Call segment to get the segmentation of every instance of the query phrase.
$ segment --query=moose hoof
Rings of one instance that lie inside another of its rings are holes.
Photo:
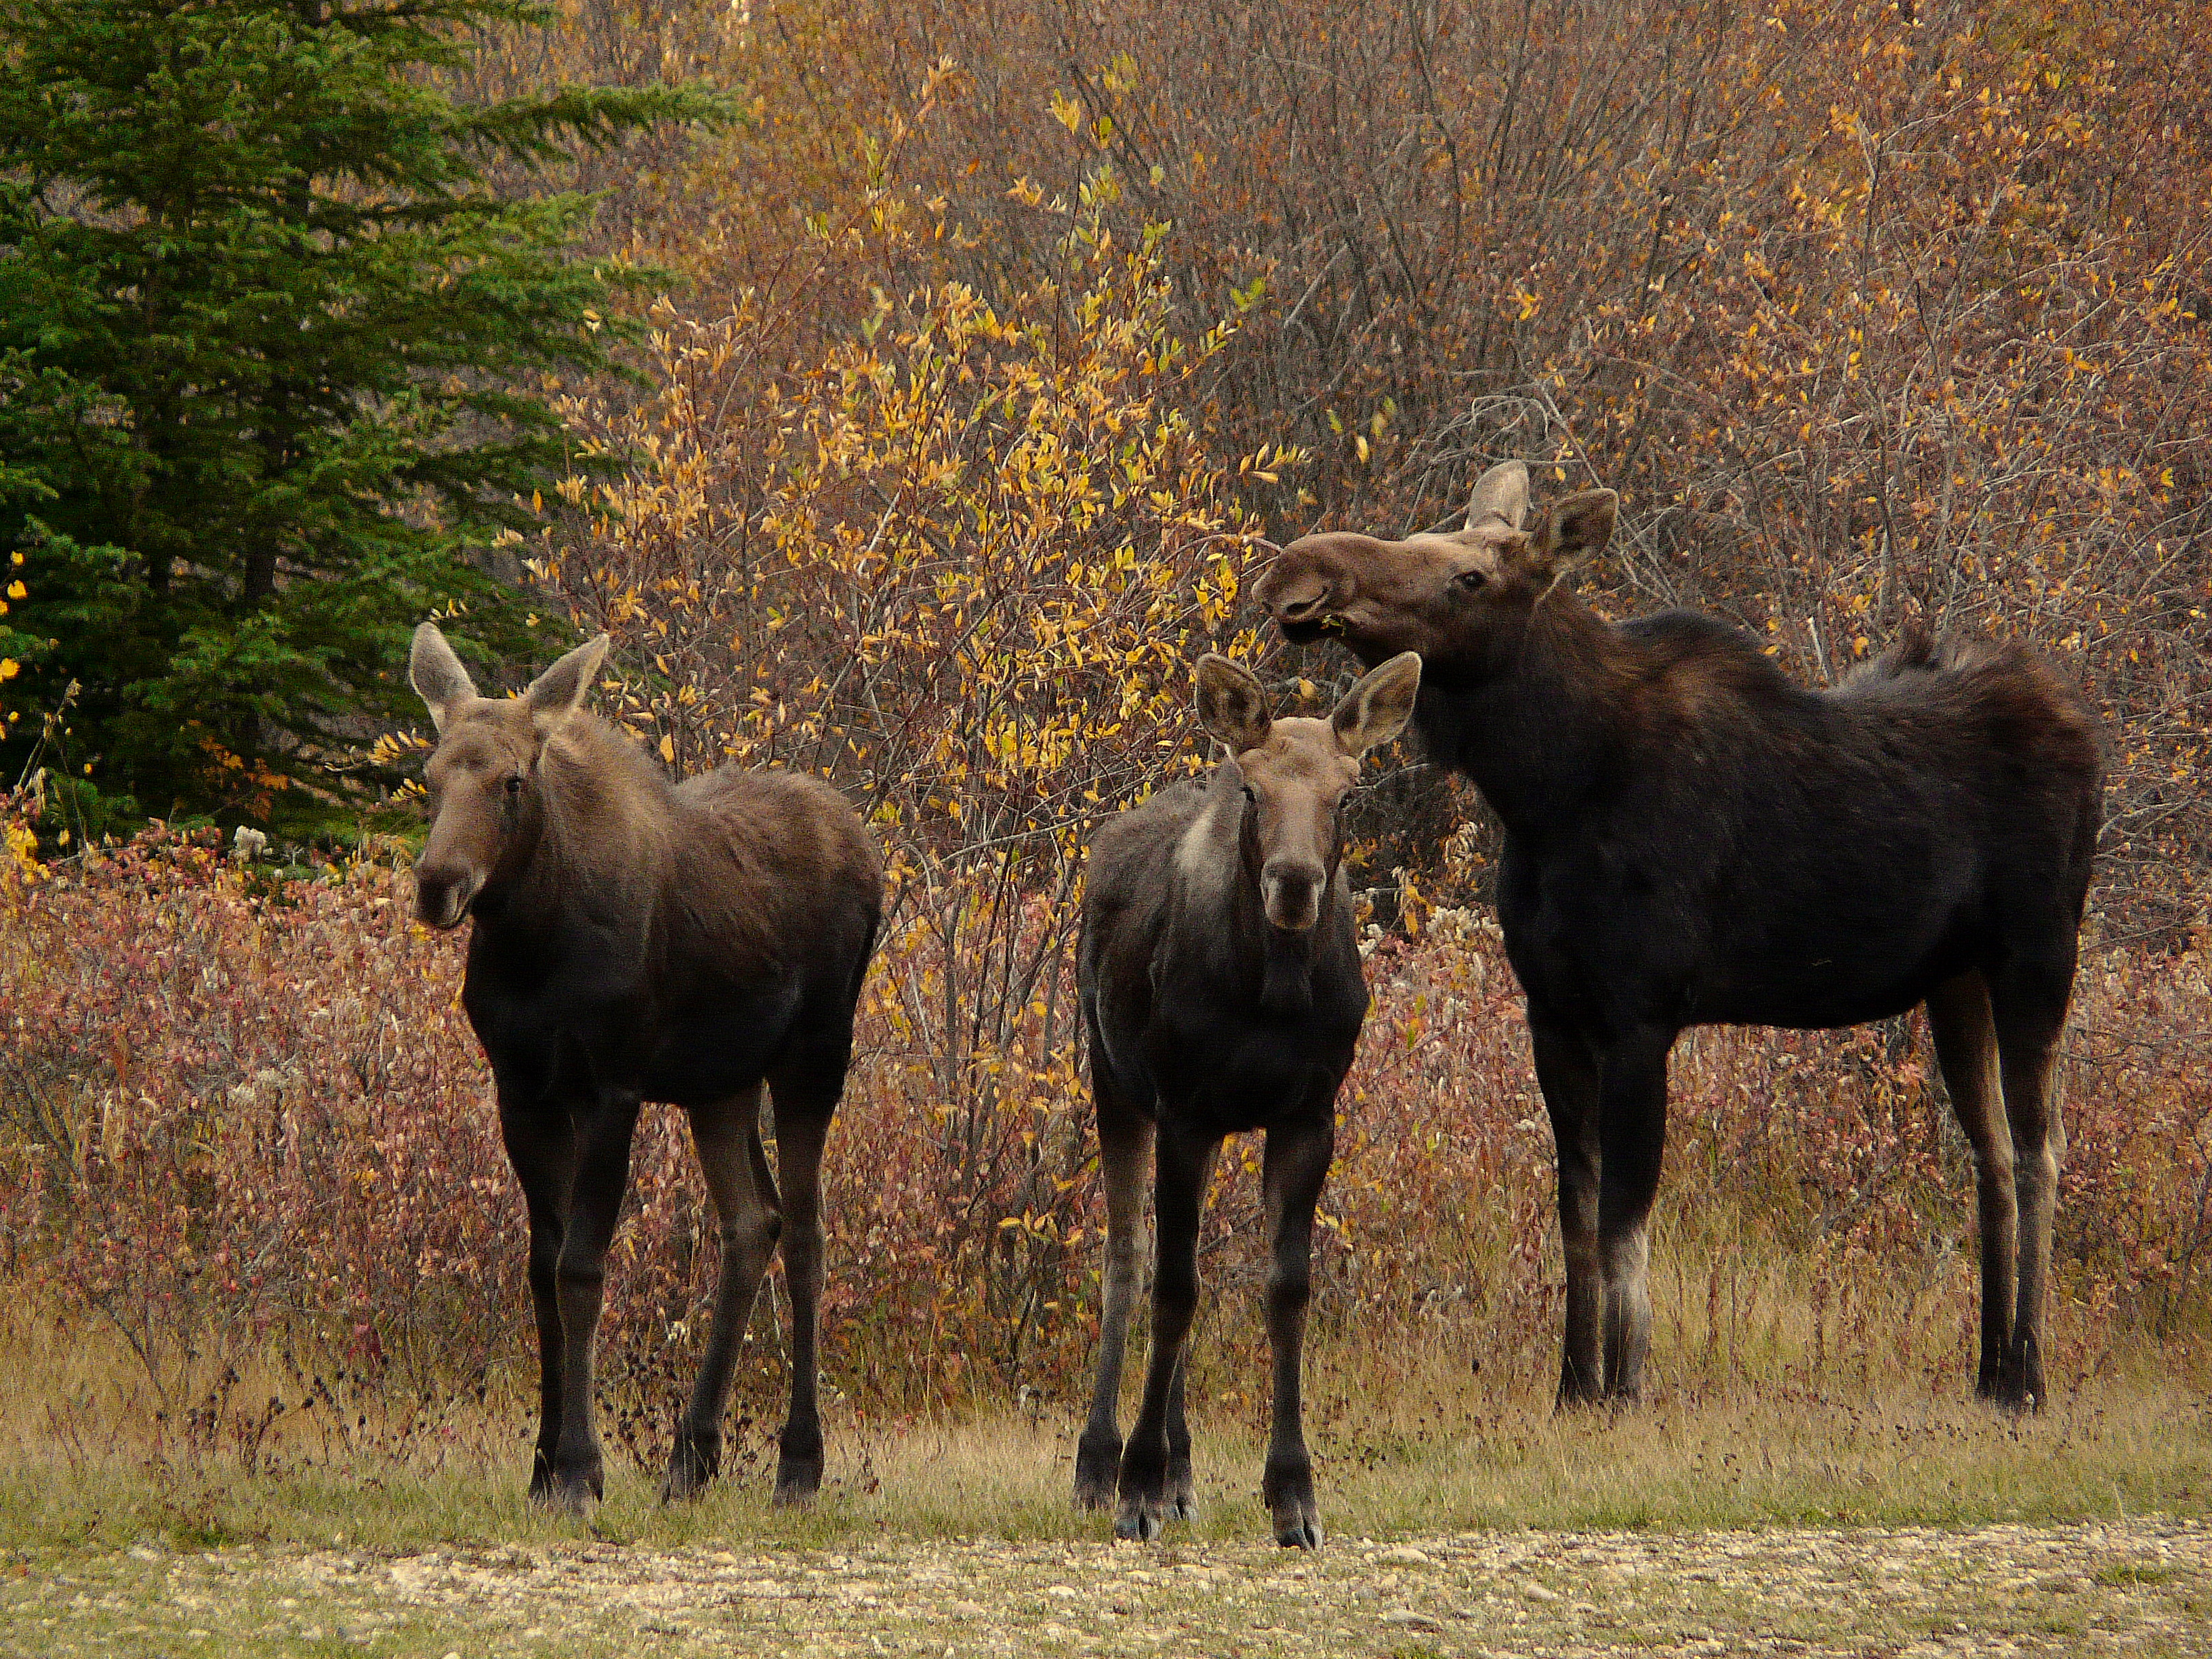
[[[1317,1549],[1324,1538],[1313,1490],[1310,1461],[1302,1449],[1293,1453],[1270,1457],[1263,1475],[1262,1495],[1272,1514],[1277,1542],[1286,1548]]]
[[[1194,1521],[1199,1513],[1191,1470],[1187,1463],[1171,1470],[1164,1508],[1167,1518],[1182,1522]]]
[[[693,1499],[699,1496],[719,1474],[720,1446],[716,1443],[680,1435],[672,1450],[660,1495],[663,1504]]]
[[[1978,1393],[2001,1409],[2017,1414],[2039,1411],[2045,1394],[2039,1357],[2027,1344],[2015,1345],[1993,1369],[1993,1374],[1986,1372],[1978,1386]]]
[[[772,1501],[778,1507],[804,1507],[812,1505],[818,1493],[823,1476],[823,1463],[820,1456],[796,1457],[787,1455],[780,1459]]]
[[[1308,1504],[1302,1510],[1277,1510],[1274,1518],[1275,1540],[1282,1547],[1317,1550],[1323,1543],[1324,1533],[1316,1511]]]
[[[1158,1539],[1163,1531],[1164,1517],[1160,1500],[1125,1493],[1121,1498],[1116,1515],[1115,1528],[1116,1538],[1128,1541],[1150,1542]]]
[[[604,1496],[604,1478],[599,1465],[568,1471],[556,1471],[550,1483],[542,1492],[533,1491],[533,1498],[540,1506],[556,1516],[579,1519],[586,1517]]]

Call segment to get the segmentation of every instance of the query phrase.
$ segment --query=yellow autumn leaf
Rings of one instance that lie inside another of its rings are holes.
[[[664,762],[672,764],[676,757],[672,736],[663,734],[659,744],[659,751]]]

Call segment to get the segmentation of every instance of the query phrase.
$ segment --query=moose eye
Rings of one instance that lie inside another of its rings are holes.
[[[506,791],[511,796],[518,796],[523,790],[523,780],[520,775],[508,776],[505,783]]]
[[[1242,786],[1242,793],[1244,799],[1248,803],[1256,803],[1256,795],[1253,787],[1249,785]]]
[[[1478,591],[1487,585],[1488,580],[1486,574],[1479,568],[1471,568],[1458,574],[1453,578],[1454,583],[1460,587],[1469,592]]]

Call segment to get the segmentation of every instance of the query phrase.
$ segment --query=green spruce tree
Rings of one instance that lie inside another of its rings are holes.
[[[592,204],[573,193],[516,202],[489,190],[488,167],[544,162],[662,122],[719,122],[731,106],[695,88],[581,89],[471,106],[438,89],[438,72],[462,64],[470,30],[544,24],[547,9],[516,0],[0,0],[0,591],[13,593],[0,620],[0,788],[11,784],[73,681],[70,760],[142,811],[253,817],[301,831],[343,816],[347,791],[328,762],[370,723],[411,715],[400,665],[412,623],[451,602],[470,606],[469,637],[512,641],[517,607],[470,556],[531,519],[528,501],[561,453],[557,420],[540,393],[548,376],[606,372],[623,331],[605,321],[610,300],[639,273],[570,256]]]

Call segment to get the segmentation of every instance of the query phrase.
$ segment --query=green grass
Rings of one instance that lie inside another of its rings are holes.
[[[1356,1403],[1323,1392],[1313,1431],[1322,1514],[1332,1532],[1379,1537],[1498,1528],[1680,1530],[1753,1526],[1962,1524],[2212,1515],[2212,1411],[2180,1386],[2147,1380],[2079,1390],[2034,1418],[2015,1419],[1967,1401],[1897,1395],[1844,1399],[1745,1386],[1718,1395],[1676,1394],[1637,1409],[1556,1414],[1541,1398],[1487,1399],[1468,1389],[1445,1410],[1431,1396]],[[1103,1519],[1075,1515],[1066,1502],[1077,1424],[1063,1417],[988,1417],[960,1424],[889,1424],[833,1411],[829,1480],[820,1503],[808,1511],[776,1510],[765,1501],[773,1449],[761,1436],[734,1447],[730,1474],[697,1504],[666,1510],[655,1502],[655,1474],[611,1453],[610,1496],[585,1531],[524,1502],[526,1418],[520,1407],[474,1413],[397,1453],[336,1454],[265,1445],[252,1472],[234,1456],[149,1457],[125,1444],[69,1455],[34,1435],[20,1435],[0,1475],[0,1547],[116,1547],[150,1540],[183,1549],[246,1542],[407,1548],[459,1540],[560,1541],[590,1535],[629,1544],[675,1547],[732,1534],[811,1547],[883,1534],[1071,1541],[1105,1536]],[[1265,1525],[1256,1494],[1261,1446],[1242,1425],[1200,1422],[1196,1460],[1202,1512],[1196,1535],[1223,1541],[1256,1535]]]

